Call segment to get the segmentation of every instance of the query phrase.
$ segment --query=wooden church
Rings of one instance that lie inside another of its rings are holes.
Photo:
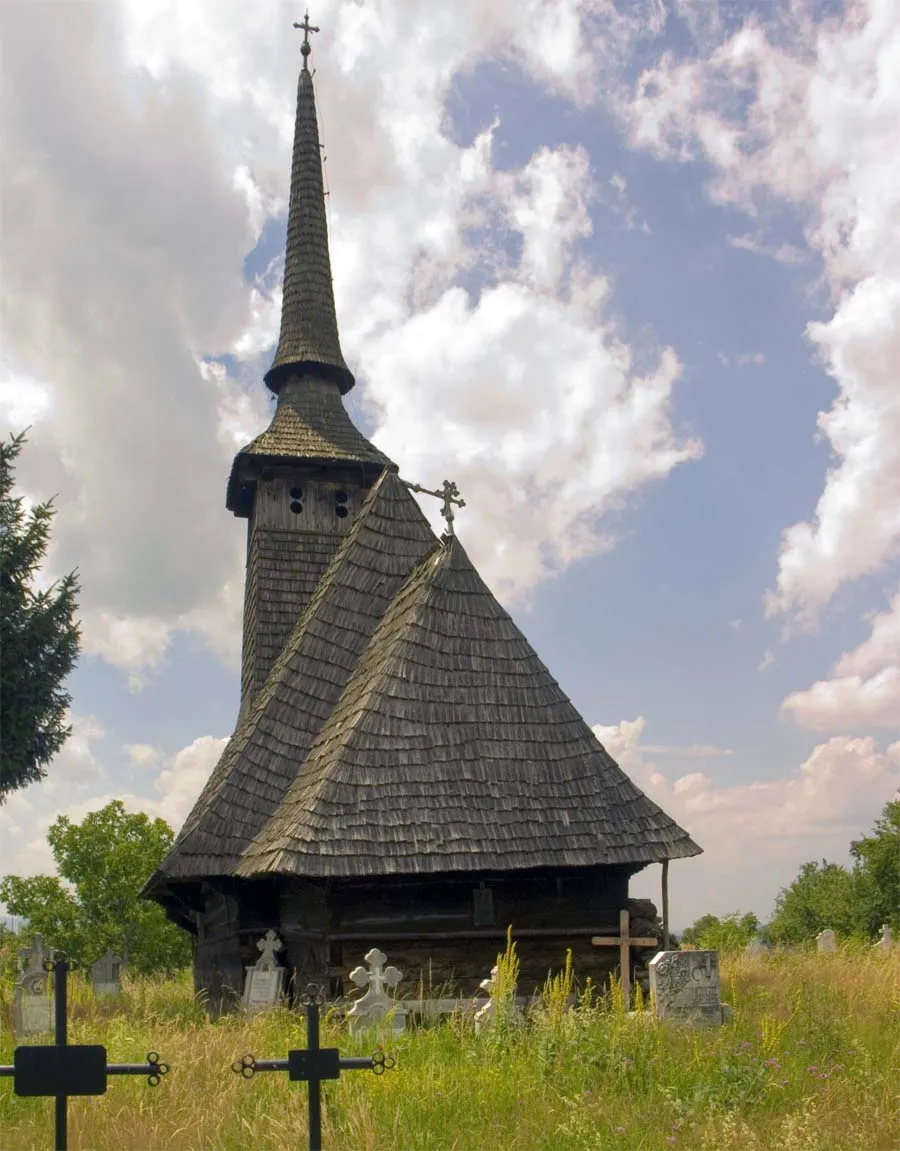
[[[701,849],[615,764],[478,573],[451,528],[438,540],[396,467],[351,423],[341,399],[355,384],[341,352],[332,288],[318,131],[307,32],[298,88],[280,338],[266,384],[278,399],[270,427],[237,454],[227,486],[226,507],[248,523],[241,705],[235,732],[165,860],[143,890],[194,937],[195,984],[216,1011],[236,1001],[260,935],[272,927],[286,944],[282,959],[301,987],[313,980],[337,995],[370,946],[379,946],[415,987],[419,978],[470,994],[493,966],[511,924],[521,963],[520,991],[527,994],[573,951],[576,974],[599,982],[618,962],[618,950],[591,946],[591,937],[617,931],[620,911],[631,908],[636,934],[658,934],[656,910],[649,901],[628,901],[629,877],[649,865],[696,855]]]

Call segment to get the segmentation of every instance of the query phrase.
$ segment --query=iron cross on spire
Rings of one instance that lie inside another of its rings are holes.
[[[304,31],[304,40],[301,46],[301,53],[303,57],[303,69],[308,71],[308,58],[311,51],[311,47],[309,41],[309,35],[311,32],[318,33],[321,28],[313,26],[309,23],[309,15],[307,9],[302,23],[294,22],[293,27]]]
[[[447,535],[452,537],[454,533],[453,523],[455,518],[453,504],[461,508],[466,506],[465,500],[459,498],[459,491],[455,482],[445,480],[440,490],[428,490],[421,485],[405,482],[407,487],[413,492],[430,495],[442,501],[441,514],[447,523]]]

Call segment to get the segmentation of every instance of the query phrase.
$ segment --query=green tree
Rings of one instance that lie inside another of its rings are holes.
[[[887,803],[874,825],[871,835],[851,843],[850,852],[856,863],[857,889],[860,902],[862,926],[869,937],[875,936],[883,924],[888,923],[896,932],[900,932],[900,798]]]
[[[41,931],[49,945],[62,947],[89,964],[108,948],[118,952],[134,971],[172,970],[188,965],[191,955],[190,936],[168,921],[158,904],[138,898],[142,885],[168,852],[174,837],[171,829],[162,818],[150,819],[145,813],[128,813],[118,799],[76,823],[61,815],[51,827],[47,836],[60,878],[40,876],[23,879],[10,875],[0,881],[0,896],[11,913],[28,918],[30,926]],[[60,879],[71,885],[71,892],[64,887]]]
[[[756,915],[752,913],[743,914],[738,910],[721,918],[710,914],[704,915],[691,926],[685,930],[681,938],[681,945],[687,944],[702,950],[717,950],[725,953],[743,950],[753,936],[760,933],[760,924]]]
[[[46,766],[63,745],[71,732],[65,721],[71,698],[61,685],[76,662],[80,633],[75,618],[78,579],[74,571],[43,591],[35,591],[32,585],[47,551],[54,512],[51,499],[26,511],[23,497],[13,497],[13,466],[25,441],[24,432],[0,444],[0,656],[0,726],[0,805],[10,792],[44,778]]]
[[[859,898],[859,882],[855,874],[837,864],[823,860],[820,864],[810,861],[803,865],[798,876],[789,887],[782,889],[776,899],[775,914],[769,928],[773,941],[789,944],[799,944],[810,939],[824,929],[830,927],[839,935],[845,937],[862,934],[863,925]]]

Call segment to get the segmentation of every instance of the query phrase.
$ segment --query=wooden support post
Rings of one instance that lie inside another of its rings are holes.
[[[663,950],[670,951],[669,916],[668,879],[669,859],[662,860],[662,909],[663,931]]]
[[[618,946],[620,951],[620,976],[625,1010],[629,1010],[631,1004],[630,947],[645,947],[658,946],[658,939],[654,937],[629,937],[629,911],[621,910],[619,916],[619,935],[615,937],[591,937],[591,943],[595,946]]]

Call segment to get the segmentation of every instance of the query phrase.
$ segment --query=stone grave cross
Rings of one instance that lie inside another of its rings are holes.
[[[654,937],[629,937],[630,922],[628,910],[621,910],[619,914],[619,935],[610,937],[591,937],[591,943],[595,946],[618,946],[620,953],[620,972],[624,1009],[629,1011],[631,1002],[630,953],[631,947],[653,947],[658,946],[658,939]]]
[[[48,995],[49,973],[45,965],[50,954],[44,947],[42,934],[36,933],[29,948],[20,951],[18,963],[19,971],[15,982],[13,1010],[13,1028],[17,1039],[52,1031],[52,1003]]]
[[[394,1060],[381,1050],[368,1057],[341,1057],[338,1048],[321,1048],[320,1043],[320,1025],[319,1010],[324,1000],[321,989],[310,984],[300,998],[306,1012],[307,1048],[303,1050],[289,1050],[287,1060],[257,1060],[251,1053],[232,1064],[232,1071],[249,1080],[258,1072],[271,1071],[288,1071],[289,1080],[307,1082],[309,1102],[308,1113],[309,1151],[322,1151],[321,1108],[321,1085],[324,1080],[338,1079],[342,1070],[359,1069],[370,1069],[376,1074],[381,1074],[394,1066]]]
[[[261,954],[256,964],[245,968],[245,985],[242,1000],[242,1007],[249,1012],[266,1010],[277,1006],[281,1000],[286,969],[275,962],[275,953],[282,950],[284,946],[282,941],[273,930],[269,929],[256,945]]]
[[[372,948],[363,958],[368,967],[358,966],[350,972],[350,980],[361,989],[366,989],[361,998],[354,1002],[348,1013],[352,1032],[356,1033],[366,1027],[378,1025],[394,1010],[393,1029],[397,1034],[404,1029],[407,1013],[388,992],[395,989],[403,977],[401,973],[395,966],[385,966],[387,956],[377,948]]]
[[[67,1039],[67,977],[69,970],[78,965],[58,951],[52,957],[44,960],[44,971],[53,976],[55,1005],[54,1045],[19,1045],[14,1051],[14,1064],[0,1066],[0,1077],[14,1077],[14,1094],[25,1097],[55,1097],[55,1151],[68,1151],[68,1119],[67,1106],[69,1096],[105,1095],[108,1075],[147,1075],[150,1086],[156,1086],[169,1069],[156,1053],[147,1054],[147,1064],[107,1064],[106,1047],[99,1045],[69,1045]]]

